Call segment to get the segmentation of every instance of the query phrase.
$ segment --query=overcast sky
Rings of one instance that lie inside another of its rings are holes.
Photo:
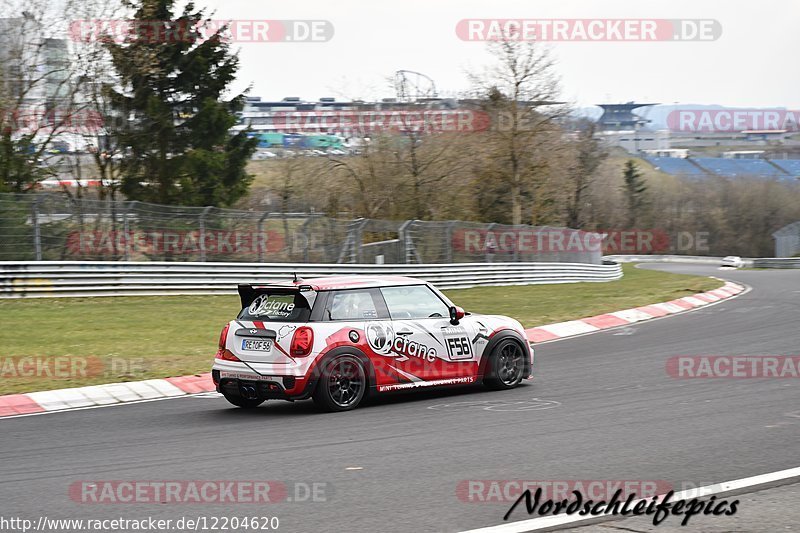
[[[786,107],[800,110],[800,0],[571,0],[404,0],[397,2],[371,0],[196,0],[197,5],[205,5],[223,19],[323,19],[331,22],[336,34],[326,43],[240,43],[241,64],[238,89],[252,83],[252,95],[274,100],[291,95],[313,100],[327,95],[342,98],[393,97],[393,90],[385,80],[400,68],[426,73],[445,94],[470,88],[465,72],[477,69],[488,62],[485,43],[462,41],[456,34],[456,24],[463,19],[636,19],[716,19],[722,26],[721,38],[708,42],[564,42],[552,44],[562,82],[563,98],[582,106],[603,102],[638,101],[754,107]]]

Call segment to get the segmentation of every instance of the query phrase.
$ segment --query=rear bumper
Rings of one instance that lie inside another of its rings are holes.
[[[303,376],[280,374],[264,374],[254,371],[247,364],[217,360],[212,369],[212,378],[218,392],[225,394],[240,396],[247,398],[295,400],[307,398],[313,390],[313,385]]]

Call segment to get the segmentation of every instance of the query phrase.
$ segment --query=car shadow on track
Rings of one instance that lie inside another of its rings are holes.
[[[398,404],[412,404],[434,400],[467,397],[486,399],[486,394],[498,399],[514,391],[493,391],[480,385],[444,388],[419,391],[403,391],[380,395],[374,394],[366,399],[354,412],[368,412],[376,408]],[[253,409],[243,409],[227,404],[224,399],[219,400],[225,404],[223,408],[210,410],[209,413],[214,416],[234,417],[243,419],[276,416],[333,415],[338,413],[327,413],[319,409],[312,400],[306,400],[291,402],[280,400],[269,400],[257,408]],[[532,388],[532,383],[524,382],[515,390],[519,391]]]

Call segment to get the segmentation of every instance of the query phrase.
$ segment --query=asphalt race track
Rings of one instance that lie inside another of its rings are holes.
[[[281,531],[456,531],[500,524],[510,503],[465,503],[455,492],[463,480],[663,480],[677,487],[706,485],[800,466],[800,382],[796,379],[676,379],[666,374],[665,361],[674,355],[797,355],[800,342],[800,271],[721,271],[711,267],[650,265],[654,268],[719,276],[750,285],[753,290],[737,298],[685,314],[538,346],[534,380],[509,393],[468,389],[386,397],[348,414],[320,414],[311,403],[268,402],[253,412],[242,411],[211,395],[0,420],[0,506],[3,516],[66,518],[147,518],[278,516]],[[68,493],[70,485],[81,480],[269,480],[325,484],[325,501],[227,505],[171,504],[90,504],[73,502]],[[699,516],[685,530],[699,531],[715,518]],[[521,505],[510,519],[530,519]],[[738,513],[745,518],[749,510],[743,505]]]

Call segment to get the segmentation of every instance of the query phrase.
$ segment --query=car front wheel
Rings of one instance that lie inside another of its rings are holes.
[[[356,356],[344,355],[331,360],[326,363],[321,373],[320,378],[313,396],[314,402],[325,411],[334,412],[351,410],[358,406],[365,394],[367,385],[366,372],[363,364]]]
[[[518,343],[513,340],[507,339],[499,342],[492,351],[489,362],[490,367],[487,375],[484,380],[485,385],[491,389],[497,390],[501,390],[514,388],[520,384],[524,376],[525,362],[525,356],[522,349]]]

